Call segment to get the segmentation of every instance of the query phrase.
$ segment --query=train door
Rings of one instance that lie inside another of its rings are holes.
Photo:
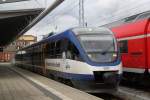
[[[63,72],[66,72],[67,60],[66,53],[68,44],[68,40],[66,39],[65,39],[61,41],[61,45],[62,57],[61,65],[60,65],[62,69]],[[65,77],[64,74],[63,77]]]
[[[145,55],[146,57],[145,46],[145,39],[143,38],[136,38],[138,39],[133,39],[120,41],[120,42],[122,46],[122,51],[121,49],[122,54],[122,58],[124,69],[124,71],[130,72],[143,73],[145,70],[146,62]]]
[[[31,47],[30,53],[31,55],[31,60],[32,70],[35,72],[36,71],[34,65],[34,47]]]
[[[41,61],[40,59],[42,68],[43,74],[44,75],[48,74],[46,72],[46,64],[45,63],[46,51],[47,53],[46,48],[46,44],[42,44],[44,45],[41,45]]]
[[[146,55],[146,54],[145,50],[146,52],[145,44],[146,46],[145,39],[146,38],[138,38],[140,39],[136,39],[130,40],[128,41],[129,57],[130,57],[129,62],[130,66],[132,66],[134,68],[136,69],[134,70],[138,69],[137,72],[142,73],[145,71],[146,63],[146,57],[145,59]]]
[[[80,56],[79,50],[78,50],[74,44],[75,43],[70,42],[72,41],[67,40],[66,42],[65,40],[65,52],[63,52],[63,71],[67,73],[71,73],[73,71],[71,70],[77,71],[77,69],[78,71],[77,66],[79,63],[78,61],[83,61]],[[64,45],[63,46],[64,48]]]
[[[147,32],[147,61],[149,73],[150,73],[150,23],[149,21]],[[149,18],[149,20],[150,20],[150,19]]]

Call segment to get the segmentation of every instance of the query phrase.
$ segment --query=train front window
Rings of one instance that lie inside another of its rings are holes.
[[[79,38],[80,41],[82,46],[86,52],[88,56],[92,61],[100,63],[111,62],[113,62],[117,57],[117,53],[116,51],[114,39],[112,35],[80,35]]]

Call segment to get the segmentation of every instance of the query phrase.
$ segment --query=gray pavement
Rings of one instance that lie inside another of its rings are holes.
[[[52,100],[51,98],[46,95],[40,90],[33,85],[18,74],[15,72],[11,70],[10,69],[7,64],[0,64],[0,100]]]
[[[69,86],[67,86],[63,84],[50,79],[37,74],[31,72],[8,64],[3,63],[2,65],[0,62],[0,100],[102,100],[102,99],[89,94],[79,90],[73,88]]]

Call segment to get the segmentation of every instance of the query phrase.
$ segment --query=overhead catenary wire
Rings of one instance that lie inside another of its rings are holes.
[[[25,33],[26,32],[30,29],[40,21],[49,13],[54,9],[60,4],[64,1],[62,0],[56,0],[53,4],[42,12],[37,18],[32,21],[32,23],[30,23],[27,27],[23,28],[25,29],[23,30],[19,33],[18,37]]]
[[[111,19],[113,23],[115,21],[123,19],[122,19],[142,12],[134,12],[134,13],[132,13],[132,15],[127,15],[127,13],[123,13],[127,11],[130,11],[130,12],[134,10],[135,11],[139,10],[140,7],[144,8],[144,6],[146,6],[146,5],[143,5],[143,3],[142,4],[136,5],[137,6],[131,7],[131,8],[127,8],[122,10],[122,11],[119,11],[119,13],[117,12],[117,14],[116,13],[113,14],[113,16],[110,16],[110,17],[105,17],[105,18],[103,17],[103,18],[94,18],[99,20],[94,20],[94,22],[93,23],[95,23],[95,22],[104,22],[111,17]],[[100,25],[104,25],[104,24],[107,24],[107,22]],[[115,16],[117,16],[116,18]],[[150,3],[150,1],[149,2]],[[149,11],[147,10],[147,11]],[[148,3],[148,2],[147,3]],[[149,10],[150,10],[150,9]],[[114,17],[113,17],[114,16]],[[110,22],[111,23],[111,22]]]

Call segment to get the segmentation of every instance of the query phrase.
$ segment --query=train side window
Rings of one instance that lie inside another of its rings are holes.
[[[44,51],[45,53],[46,58],[61,58],[62,57],[61,50],[61,41],[57,41],[55,42],[51,42],[46,44],[46,47]]]
[[[55,55],[56,57],[54,58],[62,58],[61,45],[61,41],[59,41],[61,40],[57,41],[55,47],[56,45],[55,49],[56,47],[55,51]]]
[[[146,18],[144,19],[149,18],[150,18],[150,12],[146,12],[146,13],[141,14],[138,16],[137,17],[135,20],[136,22],[136,20],[140,20]]]
[[[48,42],[50,43],[46,43],[46,46],[44,50],[45,54],[44,54],[46,58],[54,58],[54,43],[52,42]]]
[[[66,58],[69,59],[81,61],[81,59],[79,51],[74,44],[70,41],[68,43],[66,54]]]
[[[51,42],[50,45],[50,54],[49,52],[50,58],[54,58],[55,54],[55,49],[54,51],[55,46],[55,42]]]
[[[122,40],[124,41],[120,41],[119,44],[119,48],[121,53],[128,53],[128,41],[126,40]]]

